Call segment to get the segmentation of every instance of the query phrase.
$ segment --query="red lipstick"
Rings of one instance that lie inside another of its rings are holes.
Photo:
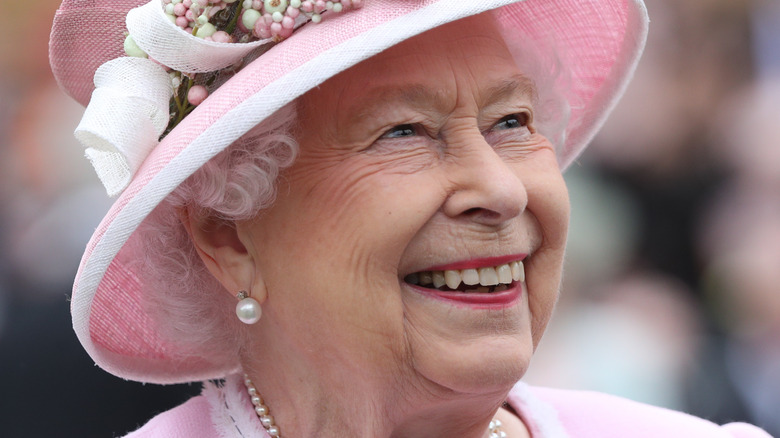
[[[523,283],[517,282],[513,282],[507,290],[499,292],[482,293],[474,292],[444,291],[408,284],[407,285],[419,293],[437,299],[449,302],[452,304],[465,307],[481,309],[491,309],[495,310],[507,307],[515,303],[522,294]]]

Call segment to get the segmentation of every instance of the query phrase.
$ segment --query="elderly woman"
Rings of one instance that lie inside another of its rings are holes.
[[[98,365],[122,378],[161,384],[207,380],[202,395],[153,419],[130,437],[627,437],[766,437],[759,429],[739,423],[720,427],[704,420],[603,395],[531,388],[520,382],[549,319],[558,294],[569,213],[567,191],[561,173],[594,134],[626,84],[644,42],[647,18],[639,0],[414,1],[154,0],[142,6],[137,0],[65,0],[55,20],[51,50],[53,70],[64,89],[89,107],[76,133],[110,194],[120,195],[87,247],[75,285],[72,306],[75,331]]]

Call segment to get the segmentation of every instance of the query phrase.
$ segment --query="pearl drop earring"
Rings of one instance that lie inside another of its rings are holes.
[[[262,312],[261,306],[258,301],[248,295],[247,291],[242,290],[237,293],[237,297],[239,301],[236,306],[236,314],[239,320],[246,324],[255,324],[260,320]]]

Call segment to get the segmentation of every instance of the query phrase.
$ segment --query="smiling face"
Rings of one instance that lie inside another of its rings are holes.
[[[301,98],[299,107],[300,153],[293,166],[281,175],[276,203],[253,220],[239,225],[239,233],[255,261],[256,285],[268,291],[261,322],[254,328],[260,356],[288,357],[317,368],[318,379],[341,379],[345,374],[361,382],[411,382],[417,388],[463,392],[506,390],[521,377],[547,322],[557,296],[568,221],[568,197],[552,145],[533,128],[535,87],[516,65],[487,14],[438,28],[398,45],[333,78]],[[480,278],[484,284],[507,284],[480,289],[464,285]],[[525,281],[518,275],[524,266]]]

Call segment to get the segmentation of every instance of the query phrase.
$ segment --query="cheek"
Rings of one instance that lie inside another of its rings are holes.
[[[274,301],[272,312],[276,312],[280,321],[308,321],[308,326],[318,328],[312,333],[296,333],[295,326],[282,329],[296,339],[290,341],[323,355],[320,345],[331,345],[329,355],[338,355],[342,352],[365,350],[362,355],[380,354],[386,363],[388,353],[399,354],[403,349],[403,309],[398,276],[399,263],[406,246],[433,213],[441,201],[438,180],[430,175],[408,174],[387,171],[388,163],[367,163],[348,160],[328,168],[300,167],[286,177],[287,187],[281,190],[277,201],[262,221],[263,235],[256,236],[257,243],[263,250],[261,272],[271,272],[268,282],[270,300]],[[369,356],[360,360],[372,361]]]
[[[530,165],[521,171],[521,177],[525,181],[528,194],[528,207],[537,219],[541,227],[543,240],[543,246],[551,248],[560,248],[561,250],[565,247],[569,221],[570,209],[568,190],[554,154],[552,150],[545,150],[540,152]]]
[[[562,178],[552,179],[541,193],[539,201],[535,199],[531,201],[540,204],[540,210],[539,217],[546,243],[550,246],[564,248],[566,244],[570,217],[570,206],[568,192],[567,188]]]
[[[261,254],[260,272],[271,273],[267,283],[270,298],[281,297],[279,312],[318,321],[331,320],[329,324],[318,324],[350,332],[379,333],[401,329],[397,326],[403,321],[398,271],[403,252],[410,241],[433,213],[440,198],[437,179],[429,175],[388,172],[388,164],[352,159],[327,167],[307,166],[305,161],[283,178],[288,183],[280,191],[276,202],[260,221],[255,239]]]
[[[537,220],[541,231],[542,243],[527,265],[529,293],[529,307],[532,317],[532,332],[534,345],[538,344],[552,313],[559,294],[568,228],[570,211],[568,193],[565,183],[553,157],[545,165],[531,170],[536,178],[528,178],[529,182],[527,186],[529,199],[528,208]]]
[[[382,256],[385,260],[392,254],[396,254],[396,262],[408,241],[440,205],[443,191],[434,171],[424,172],[410,172],[409,167],[421,166],[419,162],[410,157],[400,160],[384,160],[374,155],[351,156],[328,168],[309,166],[304,163],[288,178],[289,184],[288,195],[289,201],[300,212],[298,220],[303,229],[319,234],[321,238],[336,246],[333,250],[344,248],[353,254],[362,249]]]

